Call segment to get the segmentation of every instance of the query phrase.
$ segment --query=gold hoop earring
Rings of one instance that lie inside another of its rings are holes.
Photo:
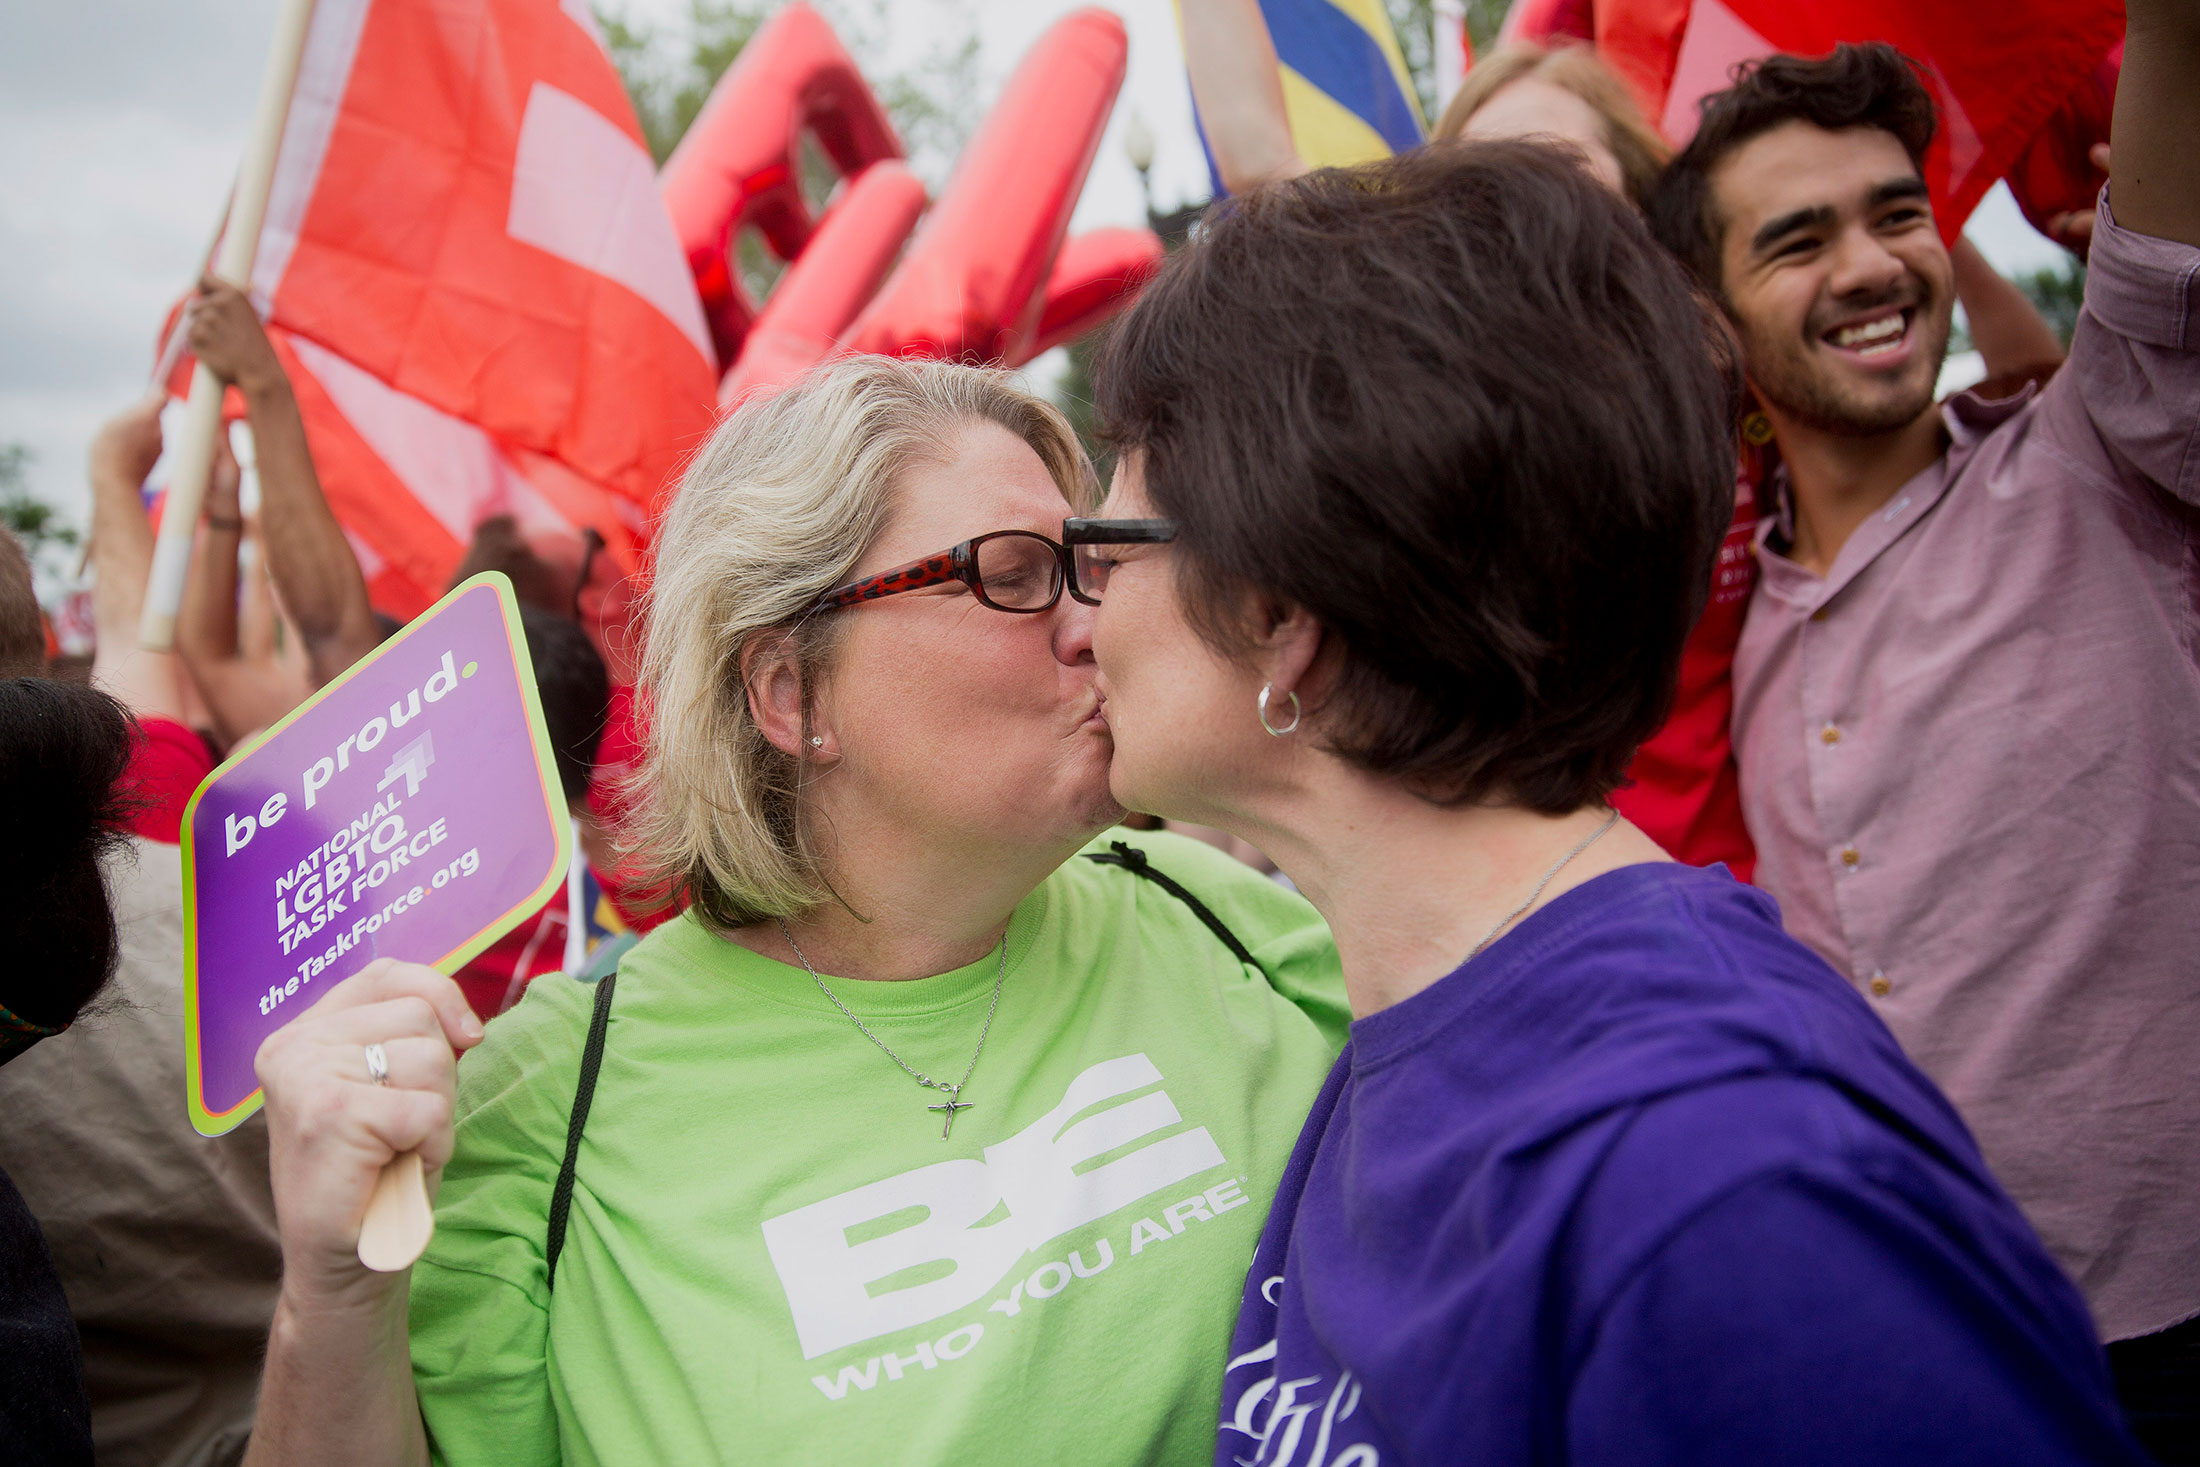
[[[1268,713],[1272,684],[1264,684],[1257,698],[1258,715],[1261,725],[1268,734],[1275,737],[1284,737],[1294,732],[1301,722],[1301,702],[1295,691],[1287,690],[1282,695],[1290,700],[1291,710],[1290,721],[1281,728],[1270,722]]]

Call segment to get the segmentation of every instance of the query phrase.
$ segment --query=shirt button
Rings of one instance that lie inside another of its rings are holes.
[[[1836,745],[1841,737],[1840,731],[1835,725],[1828,723],[1822,730],[1820,736],[1822,743],[1828,746]]]
[[[1869,983],[1870,992],[1876,997],[1885,998],[1891,991],[1891,981],[1881,972],[1875,971]]]
[[[1846,867],[1853,869],[1860,864],[1861,856],[1860,851],[1854,845],[1844,846],[1840,853],[1840,859]]]

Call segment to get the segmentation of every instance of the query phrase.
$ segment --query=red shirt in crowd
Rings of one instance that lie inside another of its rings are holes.
[[[511,1008],[534,978],[564,969],[570,918],[567,891],[562,886],[536,913],[467,964],[455,977],[475,1011],[485,1019]],[[587,807],[605,827],[615,827],[627,804],[620,793],[621,781],[639,765],[643,743],[632,686],[614,687],[597,756]],[[617,921],[634,931],[645,932],[675,914],[676,908],[648,909],[614,874],[591,870]]]
[[[623,795],[624,782],[640,769],[646,736],[634,686],[624,685],[612,689],[604,732],[599,745],[588,804],[591,812],[604,829],[618,830],[630,804]],[[607,903],[629,930],[644,934],[678,913],[677,904],[651,906],[635,885],[620,879],[621,873],[595,871]]]
[[[562,883],[541,908],[452,975],[476,1014],[485,1020],[496,1016],[515,1004],[533,978],[565,969],[569,915],[566,889]]]
[[[1618,810],[1680,861],[1698,866],[1723,861],[1743,882],[1754,879],[1755,849],[1743,819],[1738,777],[1729,734],[1733,701],[1731,669],[1757,572],[1753,540],[1759,518],[1753,484],[1761,477],[1761,452],[1744,442],[1737,485],[1735,514],[1723,541],[1707,603],[1684,648],[1674,704],[1666,723],[1640,748],[1628,771],[1631,783],[1612,796]]]
[[[216,764],[204,741],[186,725],[155,715],[139,719],[140,731],[121,785],[131,807],[126,824],[132,834],[160,843],[180,846],[181,820],[190,798]]]

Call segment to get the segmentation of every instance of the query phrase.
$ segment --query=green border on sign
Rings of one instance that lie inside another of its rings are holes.
[[[526,711],[546,810],[555,833],[555,860],[534,890],[474,936],[430,964],[449,975],[496,941],[564,884],[572,855],[571,817],[558,775],[513,589],[504,573],[491,571],[470,577],[371,653],[236,751],[201,782],[185,808],[181,834],[185,995],[186,1100],[191,1122],[200,1134],[214,1138],[238,1126],[260,1107],[263,1097],[258,1087],[228,1110],[216,1114],[205,1107],[200,1069],[199,998],[194,832],[195,814],[202,797],[225,773],[469,594],[485,589],[498,598],[520,688],[527,694]]]

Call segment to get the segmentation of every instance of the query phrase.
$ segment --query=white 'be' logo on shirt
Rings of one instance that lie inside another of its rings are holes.
[[[927,1165],[770,1218],[763,1223],[764,1240],[787,1295],[805,1360],[939,1317],[982,1299],[1030,1251],[1173,1183],[1221,1164],[1225,1158],[1204,1126],[1167,1137],[1080,1174],[1075,1167],[1180,1123],[1183,1118],[1165,1092],[1157,1091],[1069,1123],[1094,1105],[1160,1082],[1159,1069],[1142,1053],[1098,1063],[1072,1079],[1060,1104],[1016,1135],[985,1149],[983,1160],[960,1159]],[[872,1296],[871,1287],[902,1272],[943,1262],[953,1265],[944,1276]],[[922,1217],[877,1237],[851,1243],[850,1234],[912,1210]]]

